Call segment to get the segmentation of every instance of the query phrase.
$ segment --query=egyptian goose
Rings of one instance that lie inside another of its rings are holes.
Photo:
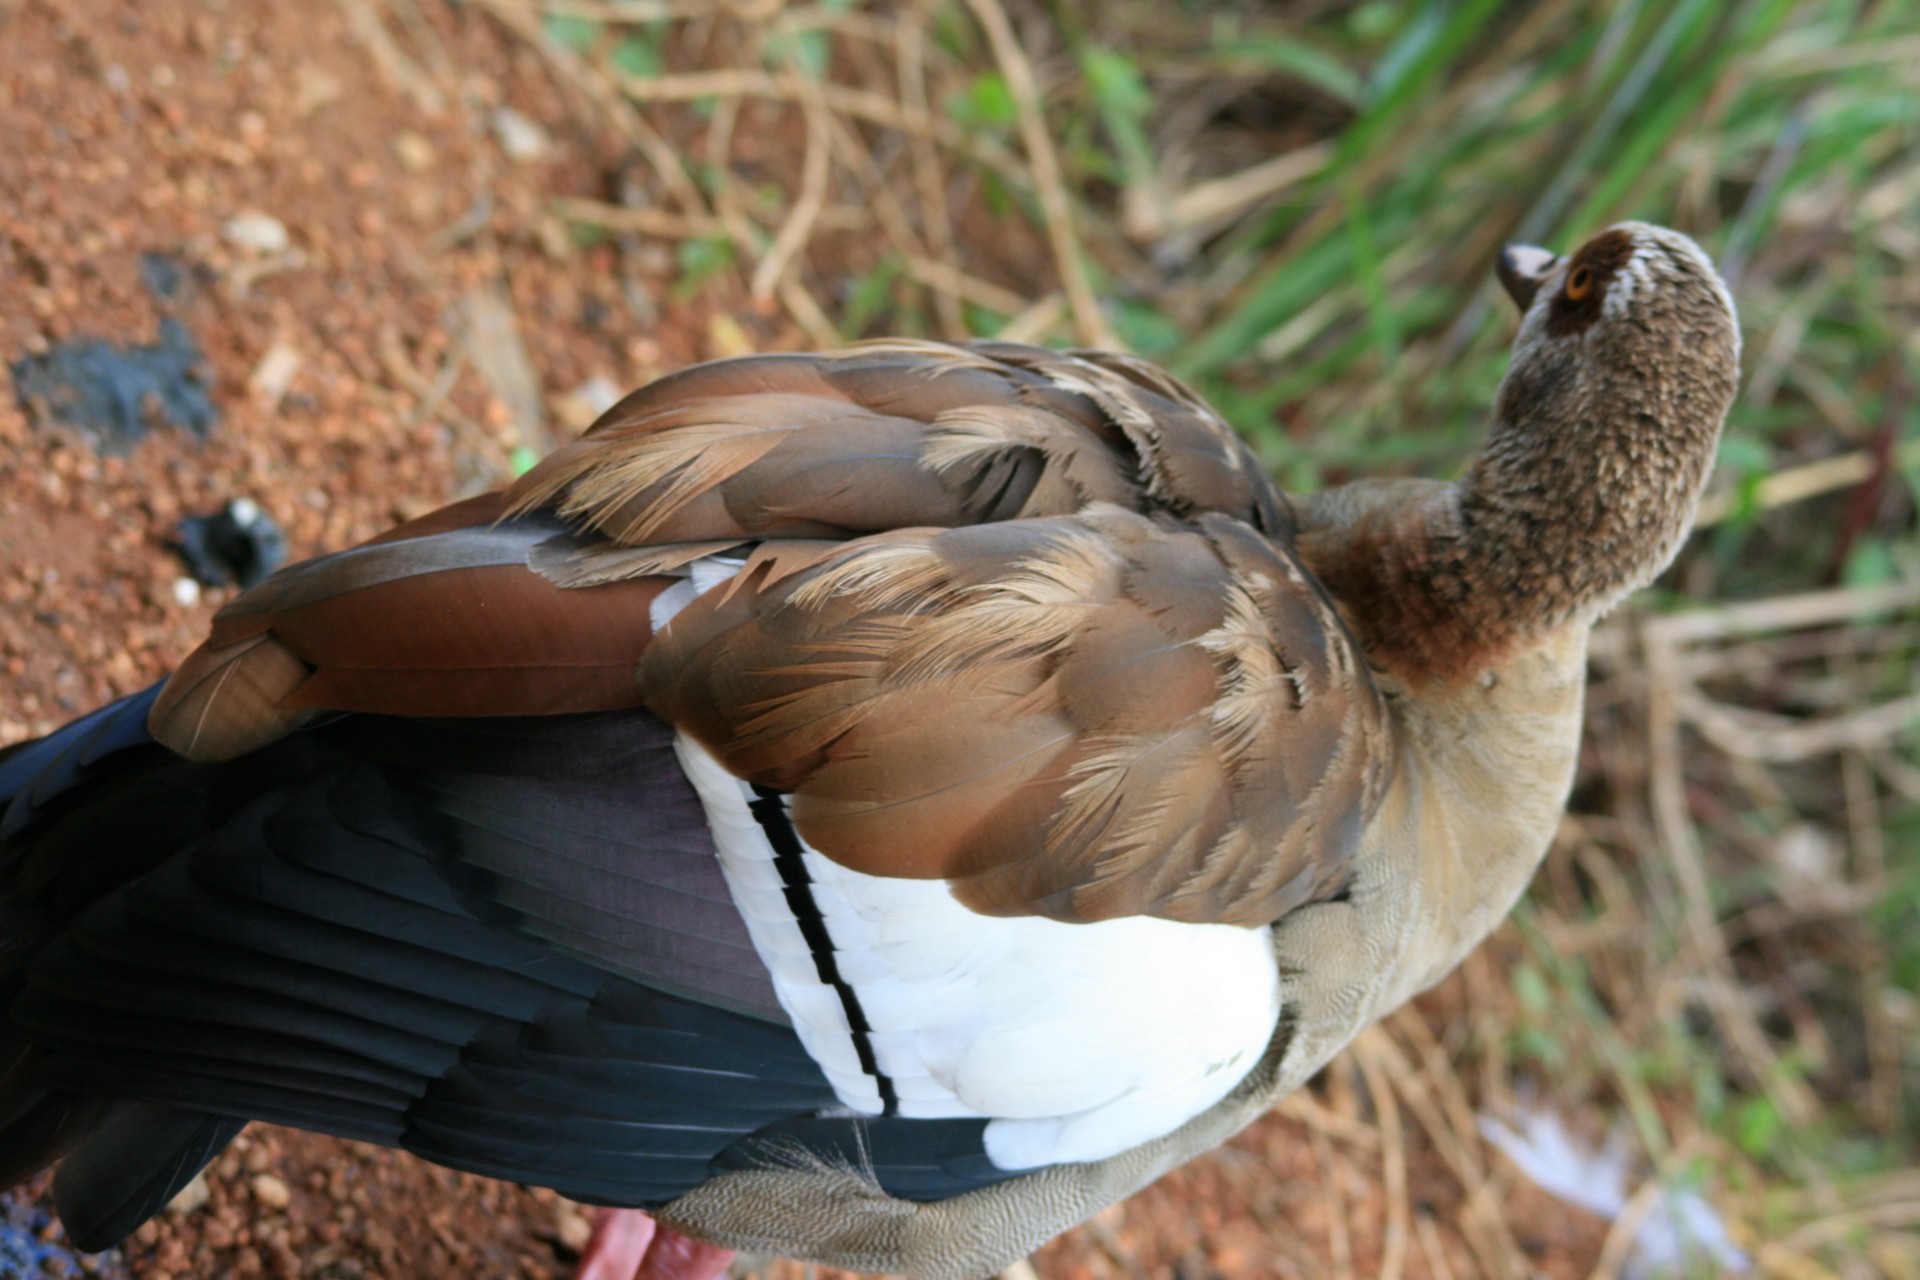
[[[1668,563],[1688,529],[1737,380],[1735,310],[1706,256],[1681,234],[1625,222],[1566,256],[1509,248],[1498,275],[1525,313],[1482,449],[1459,481],[1359,482],[1291,502],[1192,391],[1138,359],[995,343],[890,342],[702,364],[642,388],[513,485],[284,571],[232,601],[171,680],[0,756],[0,1185],[56,1162],[58,1207],[82,1247],[109,1245],[153,1213],[252,1117],[363,1139],[602,1204],[644,1207],[685,1237],[865,1269],[952,1278],[987,1274],[1241,1128],[1379,1016],[1443,976],[1508,911],[1548,845],[1572,778],[1589,626]]]

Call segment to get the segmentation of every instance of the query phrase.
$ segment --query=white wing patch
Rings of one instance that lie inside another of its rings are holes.
[[[1090,924],[980,916],[955,901],[944,882],[876,877],[843,867],[802,843],[785,820],[785,798],[757,793],[684,734],[675,740],[680,762],[705,806],[726,880],[795,1029],[847,1108],[919,1118],[986,1117],[986,1153],[1003,1170],[1102,1159],[1169,1132],[1224,1097],[1262,1056],[1279,1017],[1278,978],[1268,931],[1137,917]],[[694,563],[692,578],[655,602],[655,628],[738,565]]]

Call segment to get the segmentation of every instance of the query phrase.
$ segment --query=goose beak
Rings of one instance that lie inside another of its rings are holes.
[[[1502,249],[1496,265],[1496,274],[1501,284],[1523,312],[1528,308],[1544,276],[1559,260],[1558,256],[1541,247],[1525,244],[1510,244]]]

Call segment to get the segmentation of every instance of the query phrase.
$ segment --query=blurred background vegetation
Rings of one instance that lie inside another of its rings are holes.
[[[1359,1055],[1445,1075],[1434,1091],[1502,1119],[1550,1106],[1576,1130],[1626,1134],[1632,1186],[1696,1187],[1725,1214],[1756,1268],[1788,1276],[1920,1276],[1920,699],[1917,372],[1920,367],[1920,17],[1912,4],[1855,0],[1607,0],[1045,4],[995,0],[712,4],[677,0],[485,0],[545,57],[635,159],[607,191],[558,195],[552,207],[577,245],[671,244],[681,296],[749,297],[784,314],[792,342],[906,334],[1128,346],[1196,382],[1296,492],[1370,472],[1451,473],[1468,453],[1503,369],[1514,320],[1488,269],[1509,239],[1566,248],[1615,219],[1642,218],[1686,229],[1720,262],[1742,308],[1746,372],[1701,530],[1673,574],[1605,627],[1596,642],[1589,740],[1570,818],[1540,882],[1461,999],[1428,1001]],[[1480,1178],[1490,1157],[1443,1153],[1444,1177]],[[1430,1144],[1479,1142],[1444,1119],[1415,1125]],[[1595,1266],[1618,1267],[1634,1228],[1619,1226]]]

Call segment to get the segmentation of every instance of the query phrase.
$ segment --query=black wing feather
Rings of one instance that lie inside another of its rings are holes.
[[[450,1167],[552,1186],[583,1201],[660,1205],[726,1169],[790,1162],[798,1152],[867,1169],[895,1194],[937,1199],[1005,1178],[982,1154],[980,1122],[837,1118],[838,1099],[785,1020],[724,884],[702,813],[673,756],[670,729],[643,711],[467,722],[338,716],[227,765],[188,764],[143,737],[149,691],[0,759],[0,797],[11,832],[0,844],[0,910],[34,924],[0,959],[0,1167],[18,1174],[56,1156],[84,1131],[61,1202],[95,1242],[132,1227],[251,1117],[404,1147]]]

